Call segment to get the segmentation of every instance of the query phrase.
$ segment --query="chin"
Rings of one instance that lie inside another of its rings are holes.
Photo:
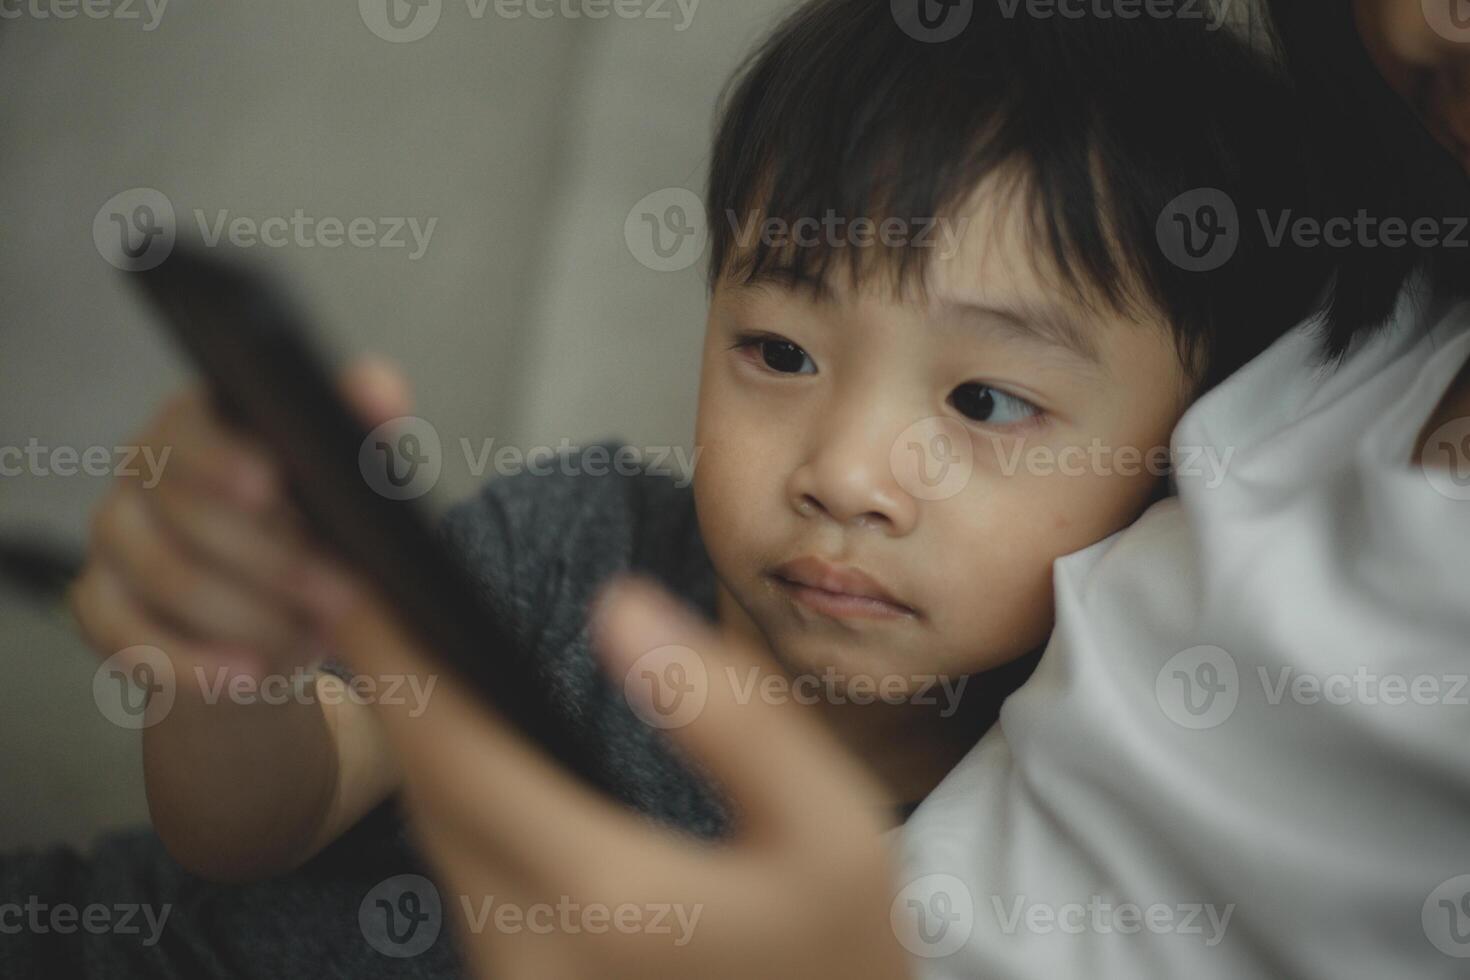
[[[876,680],[893,675],[907,677],[915,672],[902,651],[893,649],[891,645],[881,644],[876,637],[843,637],[830,634],[817,636],[812,630],[788,626],[768,633],[771,649],[778,662],[790,673],[821,675],[829,671],[843,677],[870,677]]]

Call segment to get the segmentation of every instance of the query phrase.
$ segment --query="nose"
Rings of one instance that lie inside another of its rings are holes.
[[[813,432],[814,448],[788,478],[788,498],[794,510],[803,517],[824,516],[843,526],[880,528],[888,536],[902,536],[912,532],[917,520],[917,502],[899,483],[892,466],[892,445],[904,428],[878,424],[870,417],[851,416],[846,423],[821,426]]]

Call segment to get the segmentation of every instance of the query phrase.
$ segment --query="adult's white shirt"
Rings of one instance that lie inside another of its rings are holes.
[[[997,725],[952,771],[910,819],[900,837],[906,887],[893,906],[894,921],[922,978],[1390,978],[1470,976],[1470,425],[1466,419],[1439,433],[1426,454],[1449,465],[1422,469],[1411,461],[1417,438],[1470,354],[1470,304],[1435,304],[1407,290],[1389,328],[1357,345],[1340,368],[1323,368],[1315,323],[1300,326],[1190,408],[1172,437],[1178,491],[1124,531],[1055,563],[1057,627],[1034,676],[1006,702]]]

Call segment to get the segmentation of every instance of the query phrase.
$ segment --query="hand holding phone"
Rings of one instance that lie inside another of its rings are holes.
[[[158,267],[129,275],[161,315],[163,325],[199,368],[222,415],[269,450],[314,536],[381,593],[422,643],[519,729],[574,772],[593,782],[588,762],[561,725],[547,689],[524,660],[511,655],[512,633],[495,616],[463,563],[435,533],[428,512],[417,499],[399,499],[379,491],[365,476],[362,460],[371,429],[340,397],[323,357],[295,303],[277,283],[222,247],[206,252],[180,246]]]

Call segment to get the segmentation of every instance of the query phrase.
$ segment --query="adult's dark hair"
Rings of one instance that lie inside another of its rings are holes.
[[[1323,179],[1324,204],[1329,214],[1352,217],[1361,211],[1378,218],[1445,220],[1470,216],[1470,181],[1450,152],[1436,141],[1401,95],[1390,87],[1372,60],[1357,29],[1350,0],[1266,0],[1267,28],[1306,105],[1315,138],[1328,162]],[[1448,293],[1470,296],[1470,247],[1449,245],[1423,246],[1410,241],[1402,247],[1362,244],[1332,250],[1334,285],[1328,303],[1327,353],[1337,357],[1359,335],[1378,329],[1392,313],[1397,295],[1413,273],[1430,275]]]
[[[1203,388],[1223,378],[1311,312],[1326,290],[1328,259],[1322,250],[1271,242],[1256,214],[1313,214],[1314,173],[1301,116],[1284,72],[1248,44],[1199,16],[1210,6],[1181,1],[1169,17],[1038,16],[1025,2],[975,2],[969,25],[948,41],[927,40],[897,20],[890,0],[810,0],[788,16],[742,66],[725,93],[710,166],[707,202],[712,236],[710,285],[776,274],[821,290],[836,262],[846,257],[856,282],[879,271],[905,282],[934,250],[908,247],[858,249],[824,242],[812,247],[776,248],[760,241],[744,248],[732,223],[755,211],[794,226],[799,219],[952,217],[987,175],[1016,175],[1032,216],[1033,245],[1053,261],[1065,287],[1082,300],[1098,299],[1125,313],[1151,306],[1169,319],[1183,361]],[[1225,192],[1240,213],[1238,247],[1227,263],[1210,271],[1190,271],[1169,257],[1156,229],[1169,202],[1203,187]]]

